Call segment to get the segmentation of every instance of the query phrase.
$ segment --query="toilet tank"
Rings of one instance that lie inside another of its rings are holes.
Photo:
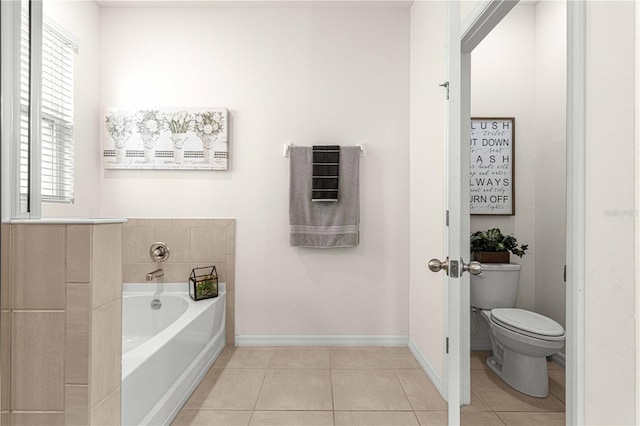
[[[519,264],[494,264],[488,263],[483,265],[483,272],[478,275],[471,275],[470,290],[470,294],[471,306],[483,309],[504,308],[510,308],[515,307],[521,267]]]

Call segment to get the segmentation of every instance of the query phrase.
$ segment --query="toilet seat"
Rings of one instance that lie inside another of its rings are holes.
[[[539,339],[550,341],[559,341],[565,339],[565,331],[562,326],[553,320],[537,313],[521,309],[513,308],[497,308],[491,310],[490,320],[500,326],[520,334]]]

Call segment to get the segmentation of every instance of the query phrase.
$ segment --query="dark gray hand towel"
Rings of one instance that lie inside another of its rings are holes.
[[[341,147],[339,172],[340,178],[338,202],[311,202],[312,184],[312,169],[313,149],[309,147],[294,147],[290,148],[290,195],[289,204],[290,246],[326,248],[335,247],[351,247],[359,245],[359,169],[360,147]]]
[[[313,146],[313,164],[312,171],[313,175],[312,184],[312,201],[330,201],[337,202],[339,195],[339,175],[340,147],[336,145],[328,145],[326,146]]]

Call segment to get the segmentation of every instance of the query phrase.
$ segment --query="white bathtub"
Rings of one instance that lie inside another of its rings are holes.
[[[124,284],[123,288],[122,351],[122,425],[169,425],[225,345],[225,286],[221,282],[219,297],[195,302],[189,298],[187,284]],[[160,303],[160,309],[154,310],[151,305],[156,298]]]

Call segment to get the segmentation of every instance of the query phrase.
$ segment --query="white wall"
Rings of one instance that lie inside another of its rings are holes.
[[[635,333],[635,295],[634,278],[639,266],[635,262],[635,236],[638,231],[635,227],[635,195],[634,180],[637,167],[633,153],[637,147],[634,125],[638,112],[635,108],[634,92],[635,74],[635,16],[634,2],[613,1],[609,2],[587,2],[586,119],[587,123],[586,156],[586,210],[587,230],[586,234],[585,321],[585,423],[593,425],[634,425],[640,421],[634,413],[638,397],[635,393],[635,362],[639,348]]]
[[[51,203],[42,203],[42,217],[100,217],[100,190],[101,186],[100,171],[100,157],[98,153],[100,149],[100,50],[99,46],[100,36],[100,9],[94,1],[44,0],[44,14],[75,36],[79,41],[79,53],[75,54],[74,67],[74,162],[75,171],[74,192],[75,199],[73,204]]]
[[[478,46],[472,53],[471,80],[471,115],[478,117],[515,117],[515,177],[515,216],[503,216],[471,215],[471,232],[498,227],[506,234],[513,233],[521,244],[529,244],[529,252],[522,258],[511,255],[511,262],[520,263],[522,267],[517,306],[526,309],[535,310],[535,275],[536,253],[535,223],[536,205],[536,110],[535,106],[536,68],[536,6],[519,4],[503,20]]]
[[[101,37],[101,80],[102,106],[222,106],[230,109],[230,172],[148,171],[102,171],[102,216],[147,217],[237,217],[236,333],[240,335],[408,335],[409,179],[409,12],[408,8],[310,7],[287,8],[102,8]],[[350,145],[365,141],[368,154],[361,161],[361,243],[357,248],[320,250],[297,248],[288,246],[288,160],[282,157],[282,146],[286,141],[301,145],[332,143]]]
[[[563,2],[541,1],[536,5],[536,28],[535,111],[536,119],[534,144],[536,149],[535,194],[535,311],[551,318],[565,326],[566,312],[566,286],[563,279],[563,272],[566,259],[566,81],[566,6]]]
[[[444,43],[446,10],[444,2],[415,2],[411,8],[411,69],[410,172],[410,338],[412,343],[431,364],[436,376],[431,379],[437,383],[444,370],[443,349],[444,336],[443,331],[444,273],[430,273],[425,264],[431,258],[444,256],[444,212],[445,208],[444,185],[445,174],[444,169],[444,92],[438,85],[445,80]]]

